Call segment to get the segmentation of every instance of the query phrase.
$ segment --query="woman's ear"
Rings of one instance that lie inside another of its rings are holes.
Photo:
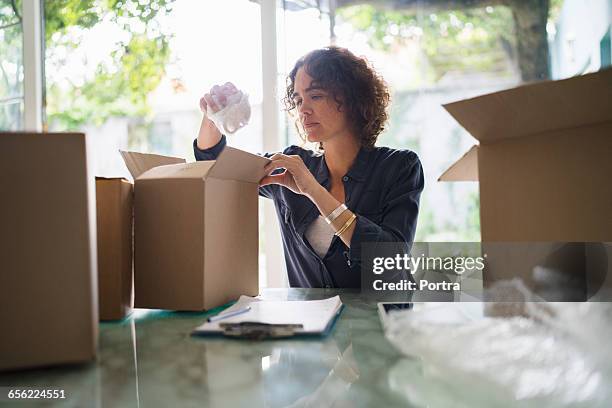
[[[343,98],[337,95],[333,94],[332,96],[333,98],[334,103],[335,101],[337,111],[341,113],[345,112]]]

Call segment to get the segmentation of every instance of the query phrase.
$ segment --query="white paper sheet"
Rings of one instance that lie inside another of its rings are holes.
[[[249,306],[251,310],[242,314],[213,322],[206,322],[194,329],[194,333],[199,334],[222,332],[219,323],[233,323],[252,322],[272,324],[303,324],[303,329],[296,330],[297,333],[310,334],[322,333],[343,306],[339,296],[321,300],[297,301],[269,301],[247,296],[241,296],[237,303],[222,312],[226,313]]]

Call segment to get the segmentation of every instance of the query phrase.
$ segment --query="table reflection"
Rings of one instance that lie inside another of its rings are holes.
[[[125,321],[100,324],[99,351],[97,361],[89,364],[20,371],[0,374],[0,385],[66,389],[67,400],[47,402],[51,406],[123,407],[212,406],[320,407],[337,406],[369,406],[382,403],[392,406],[404,405],[401,395],[391,392],[385,379],[386,372],[400,356],[384,338],[374,304],[361,299],[358,292],[325,290],[278,289],[264,291],[264,298],[292,300],[319,299],[339,294],[346,306],[332,333],[324,338],[306,338],[264,341],[248,341],[232,339],[192,337],[189,333],[207,317],[208,313],[152,311],[137,310]]]

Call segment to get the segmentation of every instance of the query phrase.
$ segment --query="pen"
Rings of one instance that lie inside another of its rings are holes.
[[[243,308],[235,310],[230,312],[218,314],[214,316],[207,318],[208,323],[209,322],[213,322],[238,315],[248,312],[252,308],[249,306]]]

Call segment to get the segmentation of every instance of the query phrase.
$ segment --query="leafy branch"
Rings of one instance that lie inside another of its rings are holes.
[[[75,49],[79,47],[81,38],[92,28],[104,21],[110,21],[126,33],[125,39],[115,44],[108,63],[100,63],[95,69],[94,75],[84,79],[80,85],[62,78],[47,78],[47,116],[54,129],[62,130],[77,129],[86,124],[100,125],[111,117],[132,116],[146,116],[150,111],[146,96],[159,85],[170,57],[169,43],[171,36],[162,32],[155,19],[158,15],[170,13],[173,0],[152,0],[145,2],[134,0],[46,0],[45,5],[45,36],[47,44],[47,63],[54,63],[61,66],[66,60],[55,55],[61,49]],[[144,30],[133,30],[135,25],[144,26]]]

